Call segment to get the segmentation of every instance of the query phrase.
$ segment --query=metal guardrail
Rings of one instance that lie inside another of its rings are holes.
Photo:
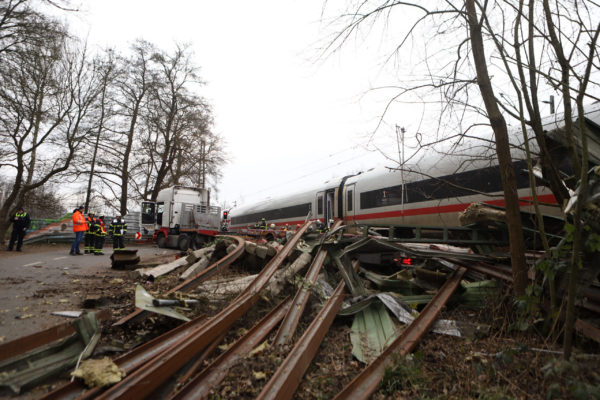
[[[32,219],[30,227],[27,234],[24,239],[24,243],[55,242],[72,242],[75,236],[72,230],[72,218],[71,214],[67,214],[61,219]],[[133,240],[135,233],[140,231],[140,212],[132,212],[123,217],[128,229],[124,239],[128,240]],[[107,229],[114,217],[110,216],[105,216],[105,222]],[[110,235],[106,235],[106,243],[112,243]]]

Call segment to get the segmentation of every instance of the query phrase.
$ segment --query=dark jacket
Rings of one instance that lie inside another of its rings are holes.
[[[24,212],[21,213],[17,212],[11,217],[9,221],[13,224],[13,230],[23,230],[25,231],[29,228],[30,224],[30,217],[27,212],[22,211]]]
[[[109,226],[109,234],[113,235],[114,236],[120,236],[124,235],[127,231],[127,226],[124,220],[120,220],[114,219]]]

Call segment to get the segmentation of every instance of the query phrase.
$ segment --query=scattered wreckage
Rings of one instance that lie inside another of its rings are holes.
[[[445,228],[415,227],[410,238],[404,226],[402,237],[395,237],[396,227],[344,226],[337,220],[327,233],[316,232],[308,221],[283,243],[253,243],[239,236],[222,236],[211,246],[198,250],[167,264],[137,270],[140,280],[150,282],[178,270],[181,283],[164,294],[150,293],[140,284],[136,290],[135,303],[137,310],[115,322],[114,327],[123,327],[155,314],[184,321],[175,328],[112,360],[84,363],[93,353],[93,333],[88,333],[75,352],[63,357],[69,361],[51,372],[56,374],[78,365],[73,380],[46,395],[45,399],[100,398],[123,398],[139,399],[160,393],[160,398],[187,399],[208,397],[226,376],[228,371],[250,353],[264,351],[266,347],[291,346],[288,355],[270,377],[260,377],[264,384],[258,398],[291,399],[336,317],[352,318],[350,337],[353,356],[366,366],[335,398],[367,398],[376,390],[385,370],[397,356],[410,353],[425,333],[431,331],[437,334],[471,338],[489,334],[489,326],[460,321],[438,319],[441,310],[452,303],[479,310],[486,302],[497,298],[502,290],[498,280],[511,281],[509,256],[496,253],[489,255],[475,253],[470,249],[504,242],[501,230],[497,224],[453,231]],[[221,345],[232,326],[263,297],[280,300],[269,312],[228,346]],[[46,373],[26,382],[11,375],[17,358],[24,356],[13,352],[2,361],[0,383],[16,393],[50,376]],[[243,277],[216,277],[239,260],[260,271]],[[578,321],[582,333],[598,341],[598,329],[584,321]],[[303,332],[299,321],[315,308],[315,303],[321,306]],[[53,356],[45,352],[44,342],[36,354],[46,354],[26,363],[33,366]],[[588,287],[587,301],[597,306],[599,289]],[[223,305],[210,318],[199,312],[208,310],[210,302]],[[296,287],[295,295],[283,298],[289,287]],[[540,259],[539,253],[531,253],[532,264]],[[1,353],[15,344],[8,343],[0,346]],[[223,347],[218,358],[211,354],[218,347]],[[91,314],[84,314],[78,321],[88,321]]]

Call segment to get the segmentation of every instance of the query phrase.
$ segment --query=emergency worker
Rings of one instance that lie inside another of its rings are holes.
[[[87,225],[87,229],[84,236],[84,250],[85,254],[94,254],[96,232],[97,228],[97,220],[94,215],[93,211],[89,211],[86,220]]]
[[[122,220],[120,215],[117,215],[115,219],[111,223],[109,226],[109,232],[112,238],[113,242],[113,250],[120,250],[125,249],[124,236],[127,230],[127,224]]]
[[[104,216],[100,216],[97,220],[97,228],[96,232],[95,241],[94,255],[103,255],[103,247],[105,239],[107,233],[106,226],[104,222]]]
[[[9,223],[13,223],[13,227],[9,244],[7,250],[12,252],[15,242],[17,243],[16,250],[21,252],[22,250],[23,239],[30,225],[30,216],[23,209],[23,207],[19,206],[16,213],[10,218]]]
[[[78,209],[74,210],[72,218],[73,224],[73,230],[75,234],[75,238],[70,251],[69,255],[82,255],[79,248],[80,244],[87,229],[87,225],[86,220],[83,214],[84,206],[80,206]]]
[[[326,227],[324,223],[322,221],[318,220],[316,220],[315,223],[315,231],[318,233],[322,233],[326,231]]]
[[[265,219],[266,218],[262,218],[258,225],[258,229],[262,229],[266,230],[268,227],[267,223]]]

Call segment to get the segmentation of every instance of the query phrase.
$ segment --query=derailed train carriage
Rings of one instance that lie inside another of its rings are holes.
[[[479,202],[500,206],[504,205],[503,191],[495,151],[490,137],[479,141],[471,141],[453,149],[453,154],[426,156],[415,162],[407,163],[396,169],[383,168],[371,170],[331,180],[299,193],[285,195],[231,210],[229,230],[234,231],[244,229],[262,218],[278,227],[299,225],[307,219],[317,219],[326,224],[337,218],[342,219],[345,224],[447,226],[459,226],[458,215],[473,203]],[[522,136],[521,132],[513,132],[511,137],[512,153],[519,198],[523,211],[532,211],[532,192],[530,188]],[[545,119],[544,128],[552,149],[552,155],[565,175],[570,174],[565,138],[561,133],[564,122],[560,114]],[[600,165],[600,105],[587,107],[584,119],[591,163]],[[559,216],[561,212],[549,188],[540,180],[536,189],[544,214]]]

